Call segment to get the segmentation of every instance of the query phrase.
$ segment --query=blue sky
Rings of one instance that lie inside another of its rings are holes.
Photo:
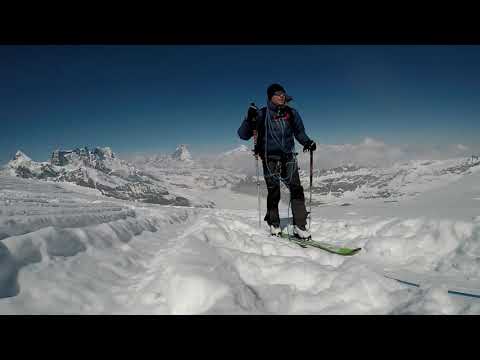
[[[0,45],[0,164],[6,163],[18,148],[37,161],[45,161],[56,148],[110,146],[116,153],[151,152],[173,152],[177,144],[188,143],[192,152],[210,152],[226,150],[244,143],[235,134],[250,101],[265,105],[266,87],[273,82],[280,82],[294,98],[292,105],[298,109],[303,119],[308,135],[318,142],[328,144],[359,143],[366,137],[378,139],[390,144],[424,144],[432,147],[460,143],[471,147],[476,146],[480,123],[480,46],[374,45],[337,46],[333,45],[256,46],[125,46],[20,46]]]

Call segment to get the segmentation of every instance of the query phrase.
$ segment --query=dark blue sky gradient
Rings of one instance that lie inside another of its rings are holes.
[[[110,146],[116,153],[147,152],[173,152],[177,144],[188,143],[193,152],[224,151],[245,142],[239,140],[236,133],[249,102],[265,103],[265,89],[272,82],[280,82],[295,99],[292,103],[302,115],[309,136],[321,143],[358,143],[368,136],[393,144],[416,143],[421,142],[432,145],[461,143],[470,146],[477,144],[480,109],[480,46],[364,46],[264,46],[6,46],[0,46],[0,164],[5,163],[19,148],[36,160],[46,160],[55,148]]]

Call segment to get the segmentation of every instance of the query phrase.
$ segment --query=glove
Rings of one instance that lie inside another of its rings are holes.
[[[258,109],[254,103],[251,103],[251,104],[248,110],[247,117],[247,121],[251,123],[253,123],[256,121]]]
[[[312,152],[316,150],[316,143],[314,141],[310,140],[304,145],[303,152],[311,151]]]

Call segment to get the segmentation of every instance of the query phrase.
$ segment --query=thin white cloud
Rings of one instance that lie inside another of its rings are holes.
[[[376,140],[372,138],[366,137],[361,144],[362,145],[366,147],[380,148],[385,146],[385,143],[382,141]]]
[[[468,156],[480,153],[479,149],[472,149],[462,144],[446,144],[442,146],[433,146],[425,144],[412,144],[394,145],[385,143],[381,138],[365,137],[362,141],[356,144],[317,144],[317,149],[314,153],[314,168],[332,168],[345,165],[350,165],[374,167],[388,167],[397,162],[413,160],[438,160]],[[230,151],[226,151],[220,155],[217,153],[205,154],[197,152],[194,147],[189,148],[196,163],[206,167],[229,168],[236,172],[252,175],[256,175],[256,164],[249,145],[245,143],[239,146],[233,145]],[[298,160],[301,169],[308,170],[309,166],[309,154],[302,152],[302,147],[297,143]],[[260,175],[263,175],[261,162],[259,162]]]

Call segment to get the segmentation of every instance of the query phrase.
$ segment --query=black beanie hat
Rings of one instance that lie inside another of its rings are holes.
[[[287,102],[293,99],[288,95],[287,95],[285,90],[280,84],[274,83],[275,84],[271,84],[267,89],[267,94],[269,102],[270,101],[275,92],[280,91],[284,92],[286,97],[286,102]]]

